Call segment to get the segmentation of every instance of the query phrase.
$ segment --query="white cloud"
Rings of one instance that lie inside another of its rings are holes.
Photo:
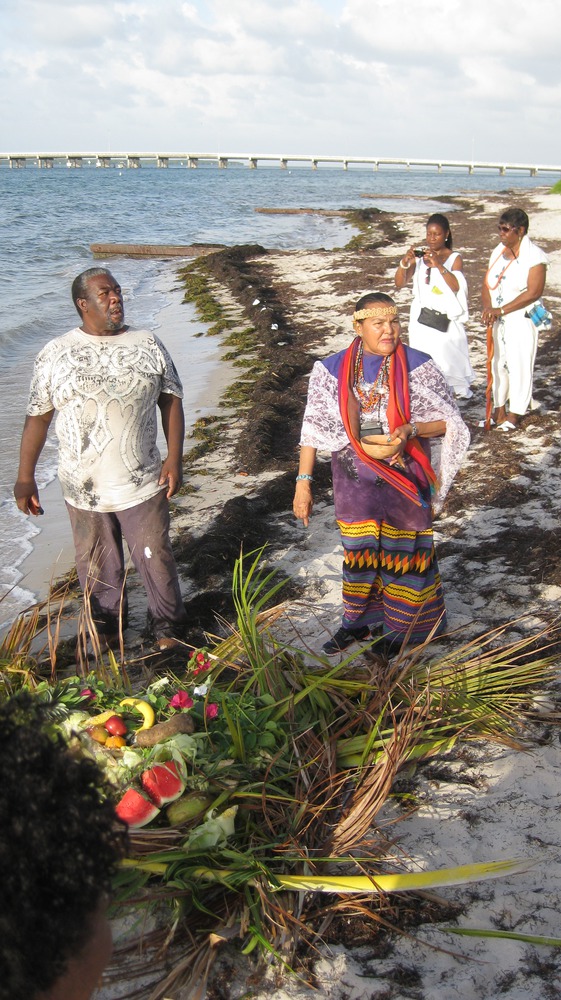
[[[469,0],[291,0],[83,0],[4,0],[0,13],[0,105],[4,148],[105,147],[110,131],[113,148],[190,148],[257,151],[465,157],[474,151],[480,158],[526,160],[531,149],[540,148],[540,162],[557,162],[561,79],[558,61],[561,31],[554,0],[493,0]]]

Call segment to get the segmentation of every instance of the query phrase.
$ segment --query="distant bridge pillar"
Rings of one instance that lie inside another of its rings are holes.
[[[192,169],[196,169],[198,166],[198,158],[194,157],[188,156],[187,160],[187,164],[188,168]]]
[[[78,168],[82,167],[82,156],[77,156],[69,155],[67,159],[67,166],[71,168]]]
[[[10,157],[9,162],[10,168],[24,168],[26,165],[26,157]]]
[[[258,164],[258,162],[256,158],[250,158],[249,161],[249,168],[252,169],[256,169]]]
[[[228,159],[225,157],[219,157],[218,162],[218,167],[221,169],[226,169],[228,165]]]
[[[157,167],[160,168],[168,168],[169,166],[169,158],[164,156],[159,156],[158,154],[157,159]]]
[[[348,162],[347,160],[343,160],[343,170],[347,171],[348,169]]]
[[[54,157],[44,156],[39,155],[38,158],[38,166],[41,168],[52,169],[54,165]]]
[[[111,165],[111,156],[98,155],[96,162],[96,166],[102,168],[109,168]]]
[[[141,167],[140,157],[136,156],[130,156],[130,154],[127,158],[127,167],[130,168],[137,169]]]
[[[281,158],[280,163],[280,168],[286,170],[288,166],[288,162],[286,158]]]
[[[501,176],[505,175],[506,173],[506,168],[504,165],[500,167],[499,171]]]
[[[440,163],[439,162],[437,166],[438,172],[441,172],[442,170],[442,164]]]
[[[374,161],[373,164],[373,169],[374,171],[378,171],[379,166],[378,161]]]
[[[471,164],[468,166],[468,170],[469,174],[473,174],[474,172],[474,166],[475,165]]]
[[[317,159],[313,159],[311,162],[312,168],[313,170],[317,170],[318,168],[318,161]]]
[[[533,177],[537,176],[538,174],[538,168],[536,167],[534,167],[530,169],[530,176]]]

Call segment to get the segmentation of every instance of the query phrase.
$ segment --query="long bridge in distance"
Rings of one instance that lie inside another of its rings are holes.
[[[16,152],[12,153],[0,153],[0,168],[20,169],[28,166],[45,169],[57,167],[80,168],[116,168],[137,169],[143,166],[165,168],[172,166],[194,169],[203,164],[214,165],[224,170],[229,164],[242,165],[255,170],[259,163],[269,164],[276,163],[282,169],[287,169],[290,164],[309,164],[314,171],[322,164],[339,165],[345,170],[352,166],[369,167],[373,169],[399,167],[408,169],[412,167],[465,170],[472,174],[477,170],[496,170],[503,175],[510,171],[522,171],[534,176],[543,173],[553,173],[561,175],[561,166],[530,163],[515,163],[499,161],[449,160],[439,158],[427,159],[408,157],[345,156],[302,154],[241,153],[121,152]]]

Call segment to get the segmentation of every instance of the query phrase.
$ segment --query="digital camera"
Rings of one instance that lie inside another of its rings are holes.
[[[422,248],[415,248],[414,253],[415,257],[420,258],[424,256],[428,250],[428,249],[429,248],[426,247]]]

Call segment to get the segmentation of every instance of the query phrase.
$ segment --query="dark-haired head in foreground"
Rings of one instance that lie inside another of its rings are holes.
[[[93,761],[70,753],[62,739],[45,735],[41,708],[27,695],[19,695],[0,706],[0,1000],[88,1000],[111,954],[111,934],[106,913],[112,874],[125,849],[125,836],[100,769]]]

